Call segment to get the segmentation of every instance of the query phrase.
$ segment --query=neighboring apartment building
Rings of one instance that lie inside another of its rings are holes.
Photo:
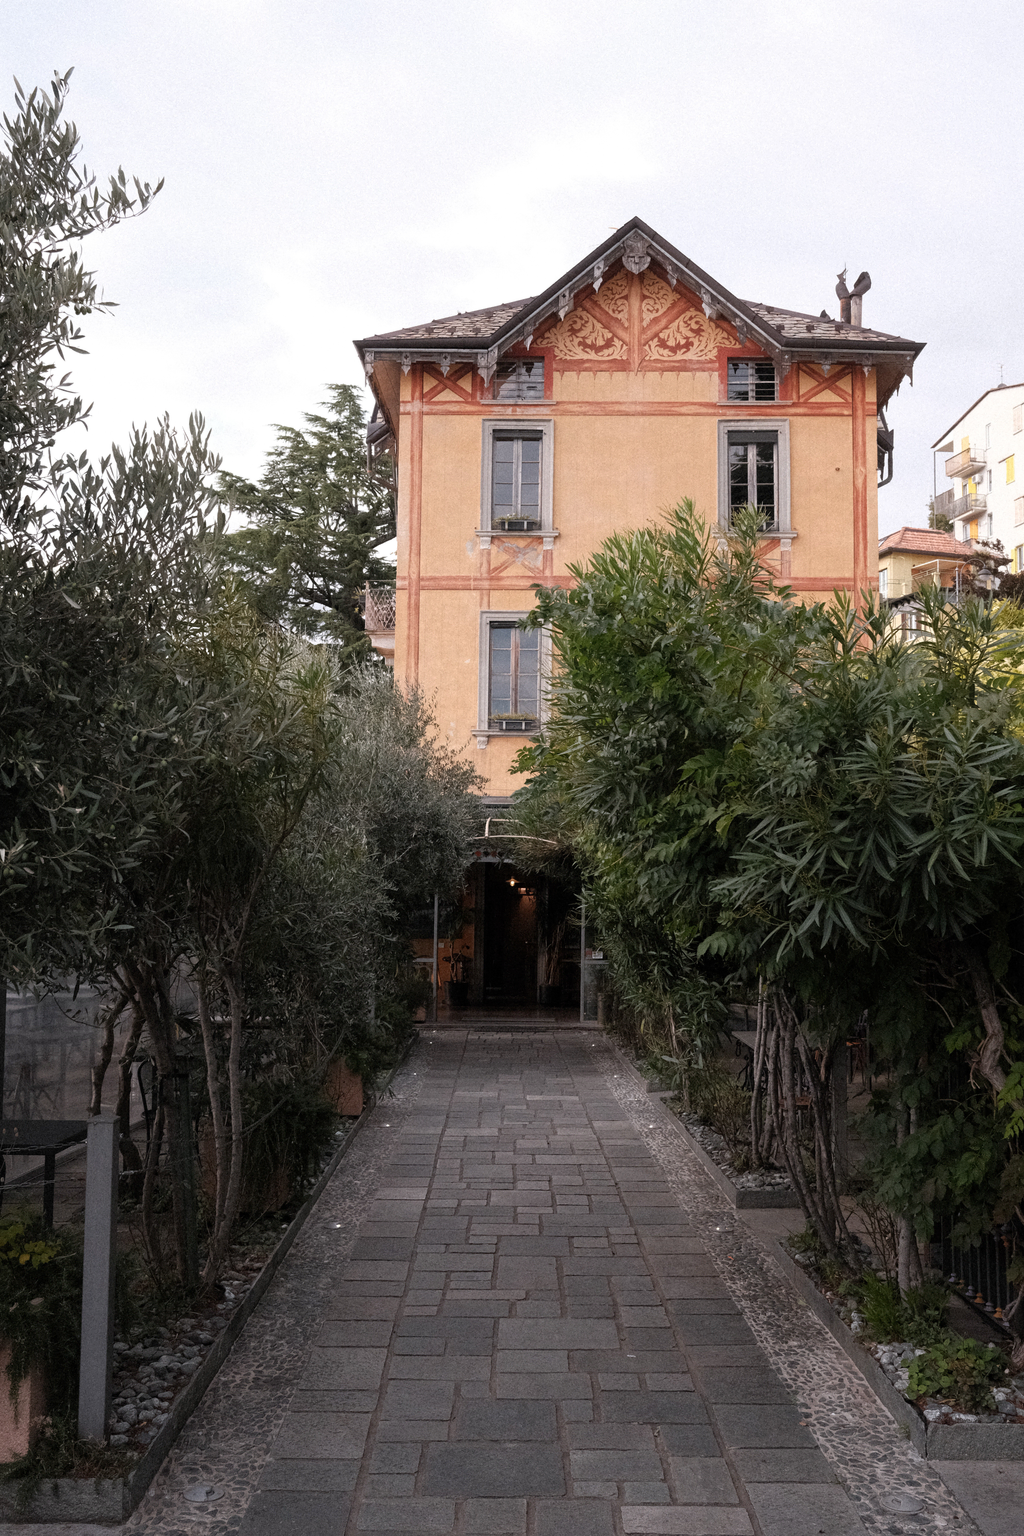
[[[897,618],[903,634],[909,638],[923,632],[923,617],[916,596],[924,585],[936,585],[952,600],[958,600],[961,594],[973,590],[978,571],[978,556],[972,558],[972,543],[958,541],[952,534],[931,529],[905,526],[881,539],[878,548],[878,590],[881,601],[887,603]]]
[[[452,746],[470,751],[496,815],[518,784],[509,770],[518,749],[544,719],[545,636],[519,626],[538,584],[570,584],[569,566],[586,560],[610,533],[650,523],[684,497],[691,497],[724,541],[735,508],[754,501],[763,510],[763,562],[798,593],[818,597],[840,587],[859,593],[877,584],[877,472],[891,472],[892,439],[882,413],[923,345],[836,319],[739,299],[643,222],[634,218],[538,296],[372,336],[356,343],[377,404],[370,445],[394,451],[398,467],[398,557],[394,654],[397,679],[423,687]],[[475,926],[465,939],[471,999],[534,1001],[538,985],[551,978],[550,932],[558,917],[536,920],[545,892],[496,865],[474,877]]]
[[[932,447],[935,452],[946,448],[945,473],[955,484],[936,498],[935,508],[954,521],[956,534],[961,541],[977,541],[983,545],[1001,545],[1014,572],[1024,570],[1024,383],[991,388],[945,431]]]

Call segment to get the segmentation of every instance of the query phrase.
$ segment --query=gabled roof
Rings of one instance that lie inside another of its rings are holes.
[[[918,528],[905,526],[879,540],[879,555],[898,552],[905,553],[923,554],[934,557],[951,557],[967,559],[971,552],[971,544],[957,540],[951,533],[927,528]]]
[[[556,314],[561,318],[572,309],[576,295],[601,284],[618,261],[635,274],[656,262],[673,288],[679,281],[700,297],[708,317],[724,320],[735,328],[742,346],[749,338],[775,359],[783,374],[801,358],[821,363],[850,362],[878,368],[878,402],[882,406],[904,378],[912,375],[913,363],[925,344],[838,321],[737,298],[640,219],[633,218],[537,297],[499,305],[372,336],[354,342],[369,379],[378,359],[398,359],[405,370],[415,361],[437,362],[446,371],[454,360],[472,360],[487,380],[492,376],[500,356],[519,341],[528,345],[541,325]]]
[[[1024,388],[1024,384],[1001,384],[987,390],[947,429],[940,436],[932,446],[932,450],[938,449],[950,433],[954,431],[967,416],[991,394],[1009,390]]]

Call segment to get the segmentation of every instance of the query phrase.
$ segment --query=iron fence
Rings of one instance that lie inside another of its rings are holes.
[[[955,1244],[952,1237],[953,1221],[947,1218],[938,1223],[932,1246],[933,1264],[940,1269],[945,1279],[970,1304],[998,1325],[1007,1328],[1003,1314],[1019,1290],[1007,1279],[1007,1269],[1014,1247],[1014,1223],[1007,1223],[996,1227],[983,1235],[977,1244],[964,1247]],[[1018,1240],[1024,1233],[1017,1233]]]

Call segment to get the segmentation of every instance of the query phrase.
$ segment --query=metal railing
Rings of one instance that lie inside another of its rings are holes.
[[[984,495],[969,494],[953,499],[944,510],[950,519],[958,519],[977,515],[986,511],[988,498]]]
[[[1007,1327],[1002,1315],[1018,1292],[1007,1278],[1007,1267],[1013,1251],[1014,1226],[1010,1223],[994,1228],[983,1236],[977,1246],[960,1247],[952,1241],[952,1221],[946,1219],[938,1223],[932,1245],[933,1262],[942,1269],[943,1277],[970,1304],[987,1315],[997,1325]]]
[[[364,595],[364,620],[365,630],[369,633],[386,633],[395,631],[396,592],[394,587],[366,583]]]
[[[945,461],[945,474],[951,478],[971,478],[985,470],[986,466],[985,460],[971,449],[966,449]]]

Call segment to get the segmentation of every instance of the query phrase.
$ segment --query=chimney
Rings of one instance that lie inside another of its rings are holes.
[[[858,277],[851,293],[846,284],[846,268],[838,276],[836,293],[840,300],[840,318],[843,322],[859,327],[863,326],[862,313],[863,296],[871,287],[870,273],[864,271]]]

